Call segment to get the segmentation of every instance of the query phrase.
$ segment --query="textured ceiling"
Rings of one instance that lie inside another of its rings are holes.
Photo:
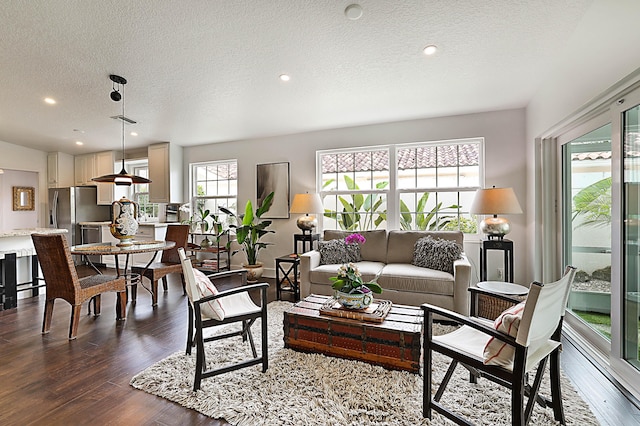
[[[363,12],[359,20],[348,20],[343,11],[352,1],[320,0],[74,0],[1,0],[0,13],[0,140],[48,151],[62,151],[74,154],[120,148],[120,124],[108,117],[120,114],[120,104],[110,101],[110,73],[126,77],[126,115],[139,123],[126,128],[140,136],[127,136],[127,149],[168,140],[185,146],[365,124],[524,107],[544,81],[592,0],[459,0],[360,0]],[[422,53],[423,46],[437,44],[439,52],[429,58]],[[42,103],[47,95],[59,101],[54,107]],[[292,78],[285,84],[277,76],[287,72]],[[81,148],[74,145],[76,139],[85,142]]]

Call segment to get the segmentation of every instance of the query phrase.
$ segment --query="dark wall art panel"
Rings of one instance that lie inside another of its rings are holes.
[[[290,217],[289,210],[290,188],[289,175],[289,162],[283,162],[281,163],[257,164],[257,195],[258,207],[265,197],[272,192],[274,192],[274,196],[272,205],[269,211],[262,216],[264,218],[279,219],[277,218],[287,219]]]

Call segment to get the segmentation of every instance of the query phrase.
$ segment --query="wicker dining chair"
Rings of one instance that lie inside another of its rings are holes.
[[[93,298],[95,316],[100,315],[101,294],[107,292],[117,292],[116,315],[117,320],[125,319],[126,303],[126,282],[124,277],[118,277],[111,275],[94,275],[79,279],[66,238],[63,234],[32,234],[32,239],[43,275],[46,287],[46,299],[43,322],[42,333],[48,333],[50,329],[55,299],[63,299],[72,305],[69,335],[69,340],[76,339],[80,315],[81,307],[84,302]]]
[[[140,274],[151,281],[152,299],[152,305],[156,307],[158,298],[158,281],[162,279],[164,292],[168,291],[167,276],[172,273],[177,273],[181,274],[181,280],[183,288],[183,294],[186,294],[185,283],[179,256],[177,250],[181,247],[186,249],[189,232],[189,225],[169,225],[166,232],[165,241],[172,241],[176,243],[174,247],[168,250],[163,251],[160,261],[151,263],[147,268],[138,266],[131,267],[133,273]],[[132,287],[132,300],[135,301],[136,297],[136,287],[135,283]]]
[[[506,311],[492,323],[474,315],[473,311],[469,317],[428,304],[421,305],[425,315],[425,328],[423,344],[424,364],[423,381],[423,416],[431,419],[433,409],[458,425],[471,425],[469,421],[451,409],[457,405],[454,401],[446,406],[440,401],[456,367],[460,365],[469,370],[471,382],[475,382],[481,377],[511,389],[511,412],[513,425],[528,425],[535,402],[547,407],[552,407],[555,420],[565,425],[560,382],[560,338],[567,300],[576,269],[567,265],[562,279],[545,285],[535,282],[531,284],[526,300]],[[451,363],[436,392],[432,395],[433,351],[451,358]],[[434,314],[461,325],[455,331],[435,337],[432,328]],[[538,395],[547,360],[550,360],[550,376],[551,400]],[[528,374],[535,369],[535,377],[530,385]],[[516,328],[516,317],[520,318]]]

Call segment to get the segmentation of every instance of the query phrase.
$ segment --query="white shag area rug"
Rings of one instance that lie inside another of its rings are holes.
[[[190,357],[182,351],[174,353],[133,377],[130,383],[133,387],[170,400],[214,418],[223,418],[231,424],[243,425],[429,425],[452,424],[434,411],[432,421],[422,418],[422,376],[406,372],[392,371],[362,362],[345,360],[316,354],[307,354],[284,348],[283,337],[283,314],[292,304],[288,302],[272,302],[268,307],[269,353],[269,367],[266,373],[261,373],[261,364],[203,380],[202,389],[196,392],[192,391],[195,368],[195,349]],[[511,424],[510,407],[510,396],[506,389],[482,378],[476,385],[468,383],[468,372],[459,365],[441,401],[480,425]],[[567,424],[582,425],[599,424],[587,405],[576,392],[564,375],[562,381],[563,400]],[[232,360],[251,356],[249,345],[237,337],[211,343],[207,349],[207,361],[222,365]],[[551,409],[542,409],[537,403],[530,425],[556,425]],[[434,360],[434,390],[449,364],[447,358],[439,357]],[[256,345],[260,345],[260,328],[257,322],[252,328]],[[542,382],[541,393],[549,396],[548,383]]]

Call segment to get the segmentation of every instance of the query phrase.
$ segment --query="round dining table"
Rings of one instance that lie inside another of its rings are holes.
[[[71,246],[70,250],[71,254],[83,256],[90,266],[98,273],[102,273],[91,261],[88,256],[93,255],[113,255],[115,259],[115,266],[117,277],[124,276],[128,286],[140,284],[146,290],[153,295],[152,289],[145,286],[142,279],[148,267],[153,263],[159,252],[173,248],[176,243],[172,241],[140,241],[128,246],[118,246],[114,244],[96,243]],[[151,252],[156,252],[146,265],[142,274],[133,274],[130,272],[131,260],[131,255]],[[125,255],[125,260],[124,267],[120,269],[119,262],[119,256]]]

